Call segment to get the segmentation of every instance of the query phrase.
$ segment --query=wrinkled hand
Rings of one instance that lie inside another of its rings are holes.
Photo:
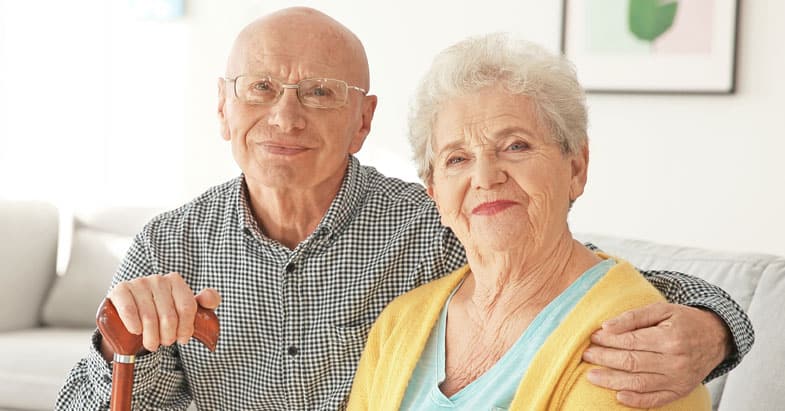
[[[644,408],[663,406],[688,394],[723,360],[731,353],[733,345],[730,333],[724,322],[713,312],[676,304],[656,303],[639,309],[628,311],[604,323],[602,328],[594,333],[591,338],[592,344],[583,355],[583,360],[608,368],[591,370],[588,374],[589,380],[596,385],[618,391],[617,400],[626,406]]]
[[[194,321],[198,305],[213,310],[220,304],[221,298],[216,290],[209,288],[202,290],[196,297],[179,273],[173,272],[165,275],[152,275],[117,284],[111,291],[108,296],[116,308],[125,327],[133,334],[142,334],[143,346],[149,351],[156,351],[160,345],[170,346],[176,341],[186,344],[194,333]],[[102,349],[107,347],[104,342]]]

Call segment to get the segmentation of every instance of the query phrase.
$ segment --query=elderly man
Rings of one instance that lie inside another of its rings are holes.
[[[331,18],[310,8],[285,9],[254,21],[239,34],[230,53],[225,77],[218,80],[218,112],[223,138],[229,142],[243,175],[213,188],[186,205],[155,218],[139,233],[115,277],[109,295],[129,331],[142,335],[147,352],[141,353],[136,362],[134,405],[143,409],[183,409],[193,400],[200,409],[219,410],[342,409],[371,324],[389,301],[406,291],[444,275],[466,263],[461,246],[449,230],[440,224],[438,214],[421,186],[386,177],[354,159],[369,132],[378,98],[369,94],[369,70],[363,46],[350,31]],[[597,345],[586,352],[590,361],[610,367],[596,375],[595,383],[620,391],[618,400],[633,405],[661,404],[686,394],[713,370],[712,377],[729,370],[750,347],[753,335],[747,318],[724,292],[698,280],[681,274],[659,272],[646,277],[676,303],[708,308],[704,310],[666,303],[621,316],[594,335]],[[91,352],[70,372],[56,408],[79,410],[105,408],[109,400],[111,350],[96,332]],[[215,354],[190,340],[196,304],[216,309],[221,322],[221,337]]]

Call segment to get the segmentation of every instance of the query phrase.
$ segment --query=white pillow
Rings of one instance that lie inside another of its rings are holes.
[[[96,310],[108,291],[111,284],[111,279],[131,244],[132,237],[103,232],[84,227],[77,227],[74,233],[69,264],[64,274],[56,278],[42,312],[42,322],[46,325],[64,327],[95,327]]]

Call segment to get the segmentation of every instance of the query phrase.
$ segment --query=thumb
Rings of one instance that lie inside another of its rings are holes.
[[[221,297],[217,290],[210,288],[205,288],[195,296],[197,303],[202,307],[209,309],[213,309],[217,308],[221,301]]]
[[[618,334],[656,325],[672,316],[671,304],[659,302],[640,308],[627,311],[614,318],[605,321],[602,325],[603,330],[611,333]]]

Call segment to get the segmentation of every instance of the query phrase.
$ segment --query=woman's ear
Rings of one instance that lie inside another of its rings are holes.
[[[588,144],[583,146],[579,153],[573,154],[571,161],[571,169],[572,173],[570,187],[570,198],[571,202],[574,201],[583,194],[587,179],[587,173],[589,158],[589,151]]]
[[[447,226],[447,222],[445,221],[445,217],[443,214],[436,196],[436,194],[431,184],[427,184],[426,191],[429,197],[431,198],[435,205],[440,216],[440,220],[442,224],[443,225]]]

